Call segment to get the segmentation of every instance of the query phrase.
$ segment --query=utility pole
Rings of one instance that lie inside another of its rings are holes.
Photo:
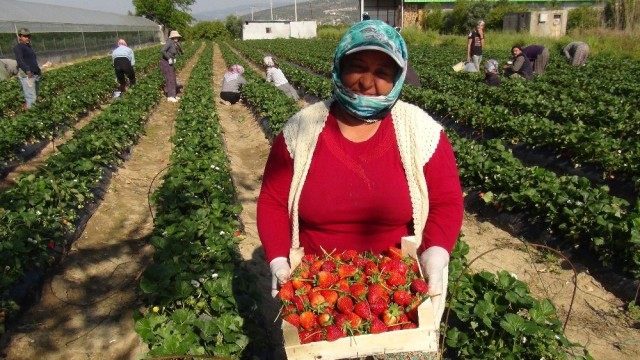
[[[271,17],[271,21],[273,21],[273,11],[272,0],[270,0],[270,9]]]
[[[298,1],[294,0],[294,15],[295,13],[294,21],[298,22],[297,21],[297,2]]]

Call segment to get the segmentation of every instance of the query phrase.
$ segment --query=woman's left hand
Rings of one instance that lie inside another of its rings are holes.
[[[270,262],[270,268],[272,275],[272,289],[271,293],[272,297],[276,297],[279,291],[279,285],[285,284],[284,283],[289,280],[290,276],[291,269],[287,258],[283,257],[277,257]]]
[[[448,267],[450,256],[447,250],[438,246],[433,246],[424,251],[420,257],[420,264],[427,277],[429,287],[429,291],[434,309],[434,316],[437,328],[440,328],[440,323],[444,310],[446,301],[448,278]]]

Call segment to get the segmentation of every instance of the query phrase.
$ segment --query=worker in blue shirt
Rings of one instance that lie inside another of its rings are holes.
[[[117,47],[112,53],[113,64],[118,82],[120,84],[119,89],[119,93],[115,93],[118,97],[126,88],[126,80],[125,75],[129,80],[129,87],[134,86],[136,82],[134,67],[135,63],[135,58],[133,50],[127,46],[125,39],[118,39]]]

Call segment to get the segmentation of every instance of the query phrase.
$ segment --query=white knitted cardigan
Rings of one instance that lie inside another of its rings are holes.
[[[398,100],[392,110],[393,122],[402,162],[407,178],[413,210],[414,232],[419,239],[424,229],[429,209],[427,184],[423,172],[423,167],[429,160],[437,148],[440,136],[443,127],[419,107]],[[293,176],[288,201],[288,208],[292,223],[292,249],[299,249],[299,231],[298,208],[300,196],[311,162],[318,138],[326,122],[331,104],[333,100],[327,100],[307,107],[290,118],[282,129],[287,148],[293,160]]]

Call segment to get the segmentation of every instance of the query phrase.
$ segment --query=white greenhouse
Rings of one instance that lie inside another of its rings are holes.
[[[39,62],[51,61],[56,62],[64,61],[76,57],[106,54],[114,48],[118,39],[123,37],[131,47],[161,42],[162,38],[162,33],[160,25],[148,19],[132,16],[53,5],[26,2],[10,0],[0,0],[0,54],[0,58],[14,58],[12,47],[17,43],[17,31],[21,28],[27,28],[32,34],[32,45],[37,53]]]

